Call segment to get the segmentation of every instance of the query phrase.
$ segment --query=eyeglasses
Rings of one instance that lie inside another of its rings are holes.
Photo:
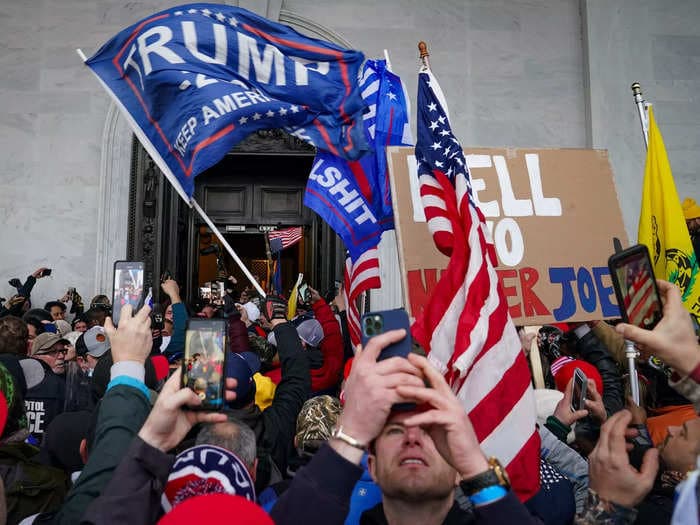
[[[47,355],[56,356],[59,354],[67,354],[68,350],[64,347],[62,348],[56,349],[43,353],[43,355]]]

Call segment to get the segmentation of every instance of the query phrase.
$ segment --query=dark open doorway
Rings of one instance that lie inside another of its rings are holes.
[[[239,282],[237,287],[239,291],[249,286],[248,279],[235,261],[226,251],[217,237],[209,232],[207,228],[202,225],[198,235],[199,241],[198,278],[197,287],[201,287],[206,283],[231,275]],[[255,277],[265,291],[271,291],[271,275],[274,270],[273,260],[278,261],[276,256],[270,259],[264,233],[259,231],[256,225],[245,227],[247,232],[224,233],[224,238],[234,250],[245,266]],[[304,239],[299,243],[287,248],[280,253],[279,261],[283,285],[294,282],[298,273],[305,271],[305,258]],[[282,289],[283,294],[288,290]]]

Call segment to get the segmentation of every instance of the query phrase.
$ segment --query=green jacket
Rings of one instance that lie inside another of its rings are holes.
[[[151,407],[149,400],[140,389],[122,384],[118,384],[108,389],[98,407],[99,412],[94,442],[89,454],[89,460],[70,492],[64,504],[51,523],[57,524],[73,525],[79,522],[90,503],[99,496],[111,478],[113,473],[149,414]]]

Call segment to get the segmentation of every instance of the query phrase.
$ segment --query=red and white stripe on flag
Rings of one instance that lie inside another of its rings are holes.
[[[412,335],[427,350],[430,361],[442,372],[467,411],[483,450],[487,455],[497,457],[507,468],[513,488],[521,500],[526,500],[539,490],[540,439],[536,427],[536,410],[529,369],[514,325],[508,313],[508,305],[495,273],[496,257],[484,220],[471,195],[469,173],[461,147],[450,127],[445,99],[435,78],[427,68],[419,73],[418,102],[418,137],[416,153],[422,200],[431,233],[438,249],[451,258],[428,302],[412,327]]]
[[[357,301],[361,293],[373,288],[379,288],[381,285],[379,269],[378,249],[375,247],[364,252],[357,260],[354,264],[349,256],[346,259],[344,278],[344,291],[348,324],[351,340],[353,345],[359,344],[361,340],[360,323],[360,318]]]
[[[280,239],[282,243],[282,250],[297,243],[303,238],[303,227],[299,226],[284,229],[282,230],[275,230],[268,232],[268,237],[270,240],[275,239]]]

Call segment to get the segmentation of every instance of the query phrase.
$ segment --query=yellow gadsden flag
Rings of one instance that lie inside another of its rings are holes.
[[[647,245],[651,256],[656,277],[665,279],[679,286],[685,306],[696,318],[700,316],[700,271],[690,238],[675,185],[663,140],[654,118],[653,110],[650,106],[648,110],[649,124],[648,146],[642,195],[642,200],[638,232],[638,242]]]

